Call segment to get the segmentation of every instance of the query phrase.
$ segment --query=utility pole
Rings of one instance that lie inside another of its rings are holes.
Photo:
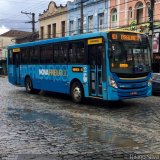
[[[81,14],[80,23],[80,34],[83,34],[83,0],[81,0],[80,5],[80,14],[81,12],[80,16]]]
[[[87,2],[89,0],[77,0],[76,4],[78,4],[79,5],[80,3],[80,34],[83,34],[83,20],[84,22],[83,8],[84,8],[83,3]]]
[[[149,32],[151,47],[151,52],[152,50],[153,36],[154,32],[154,10],[155,0],[150,0],[149,16]]]
[[[32,23],[32,33],[35,33],[35,22],[36,24],[35,17],[35,13],[31,13],[30,11],[30,13],[21,11],[22,14],[31,15],[32,15],[32,20],[25,23]]]

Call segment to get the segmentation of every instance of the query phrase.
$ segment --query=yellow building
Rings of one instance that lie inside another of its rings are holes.
[[[39,33],[40,39],[45,39],[57,37],[62,37],[66,35],[66,29],[67,11],[67,6],[56,6],[56,3],[52,1],[52,2],[49,3],[48,8],[48,9],[41,14],[39,16]]]

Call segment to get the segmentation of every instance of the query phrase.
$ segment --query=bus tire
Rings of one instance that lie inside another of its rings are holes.
[[[33,93],[33,89],[32,80],[31,81],[30,77],[27,77],[25,81],[25,86],[27,94],[28,93]]]
[[[74,82],[71,87],[71,95],[73,102],[78,103],[82,102],[84,96],[83,89],[82,85],[78,82]]]

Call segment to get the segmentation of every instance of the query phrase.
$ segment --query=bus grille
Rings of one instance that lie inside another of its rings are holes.
[[[132,97],[146,96],[146,95],[148,91],[148,81],[143,81],[139,82],[119,82],[117,83],[118,87],[118,93],[119,97],[124,98],[122,99],[131,97],[134,98]]]
[[[126,82],[128,83],[124,82],[119,82],[118,85],[119,88],[122,89],[126,90],[131,89],[140,89],[146,87],[148,85],[148,81],[143,81],[145,82],[138,82],[134,83],[133,82],[131,83],[130,83]]]

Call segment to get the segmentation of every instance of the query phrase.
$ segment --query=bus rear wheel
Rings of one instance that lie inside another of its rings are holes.
[[[72,99],[75,103],[79,103],[82,102],[84,96],[83,91],[82,85],[78,82],[74,82],[72,85],[71,90],[71,95]]]
[[[26,92],[29,93],[39,93],[40,91],[41,90],[35,89],[33,88],[32,81],[30,77],[27,77],[25,81]]]
[[[25,81],[26,92],[29,93],[33,93],[33,87],[31,79],[28,77],[27,77]]]

